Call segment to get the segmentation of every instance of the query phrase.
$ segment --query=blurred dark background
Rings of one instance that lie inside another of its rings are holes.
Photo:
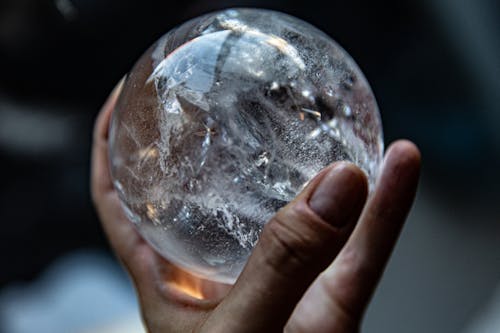
[[[240,6],[271,8],[302,18],[328,33],[350,53],[365,73],[376,95],[383,119],[386,144],[401,136],[415,141],[423,152],[423,176],[416,206],[368,315],[365,330],[373,332],[457,332],[479,315],[500,281],[500,175],[500,0],[331,1],[209,1],[37,0],[0,0],[0,221],[2,225],[0,236],[0,289],[14,283],[30,283],[58,258],[73,250],[108,249],[90,201],[89,188],[89,158],[93,121],[100,107],[115,84],[154,41],[174,26],[192,17],[220,8]]]

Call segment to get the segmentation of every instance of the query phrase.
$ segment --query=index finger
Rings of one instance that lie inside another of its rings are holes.
[[[362,315],[383,272],[407,215],[411,207],[417,186],[419,176],[420,154],[416,146],[410,142],[402,140],[395,143],[388,149],[382,171],[380,175],[374,192],[369,199],[361,216],[358,225],[343,249],[330,267],[322,273],[305,295],[296,309],[288,325],[291,331],[300,330],[306,327],[316,332],[344,331],[346,327],[357,327]],[[337,312],[340,316],[331,316]]]
[[[382,170],[375,191],[368,201],[357,226],[348,242],[331,269],[326,271],[323,278],[327,285],[330,284],[335,293],[339,294],[337,299],[342,299],[347,311],[352,311],[353,315],[361,316],[374,291],[390,257],[404,223],[413,203],[418,184],[421,158],[418,148],[412,142],[401,140],[391,145],[387,152]]]

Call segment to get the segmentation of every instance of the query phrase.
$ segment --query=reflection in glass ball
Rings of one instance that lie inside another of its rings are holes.
[[[110,155],[112,176],[127,215],[147,241],[168,260],[198,276],[217,281],[231,283],[237,278],[258,238],[263,226],[277,210],[293,199],[316,173],[333,161],[346,160],[354,162],[365,171],[372,187],[381,161],[383,149],[381,124],[375,100],[366,80],[354,62],[343,49],[322,32],[300,20],[274,11],[250,9],[231,9],[206,15],[190,21],[167,33],[142,56],[128,76],[113,115],[110,136]]]

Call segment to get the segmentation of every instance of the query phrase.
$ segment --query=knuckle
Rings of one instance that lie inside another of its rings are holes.
[[[363,310],[366,305],[367,299],[366,295],[370,295],[376,281],[378,280],[377,267],[369,261],[360,252],[350,249],[344,249],[342,254],[335,263],[335,274],[333,279],[327,272],[324,272],[319,280],[320,285],[324,293],[332,300],[335,307],[348,318],[358,319],[362,314]]]
[[[304,327],[304,325],[296,320],[293,320],[293,317],[286,325],[284,329],[284,333],[303,333],[307,332],[307,327]]]
[[[366,260],[366,256],[354,249],[345,248],[341,256],[337,260],[335,264],[336,279],[329,279],[328,276],[322,280],[324,288],[327,294],[332,295],[341,293],[345,293],[345,299],[348,295],[355,296],[357,290],[361,290],[363,286],[367,287],[372,284],[368,282],[375,280],[377,276],[377,272],[376,265],[370,261]],[[340,288],[339,289],[339,285],[344,287]]]
[[[338,268],[342,271],[346,272],[351,272],[350,276],[351,275],[355,277],[364,277],[372,275],[373,270],[369,262],[365,258],[360,251],[361,250],[346,247],[338,263]]]
[[[305,250],[307,241],[304,236],[300,234],[288,225],[286,222],[279,218],[276,218],[268,225],[266,235],[268,239],[269,249],[265,252],[274,254],[269,258],[274,258],[278,259],[270,263],[274,266],[280,267],[284,266],[282,261],[286,261],[288,263],[286,264],[301,265],[308,260],[305,255]]]
[[[321,256],[320,252],[328,244],[325,240],[325,236],[330,236],[334,231],[322,225],[312,217],[305,216],[298,210],[294,210],[294,214],[289,214],[280,212],[265,226],[261,236],[265,264],[278,273],[287,276],[293,275],[298,270],[315,264]]]

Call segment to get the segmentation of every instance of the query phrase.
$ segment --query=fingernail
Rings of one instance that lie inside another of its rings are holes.
[[[309,205],[312,210],[326,222],[336,227],[341,228],[348,224],[353,218],[358,216],[364,204],[367,194],[367,183],[366,178],[362,172],[349,163],[341,162],[333,167],[323,178],[320,183],[314,191],[309,201]]]

